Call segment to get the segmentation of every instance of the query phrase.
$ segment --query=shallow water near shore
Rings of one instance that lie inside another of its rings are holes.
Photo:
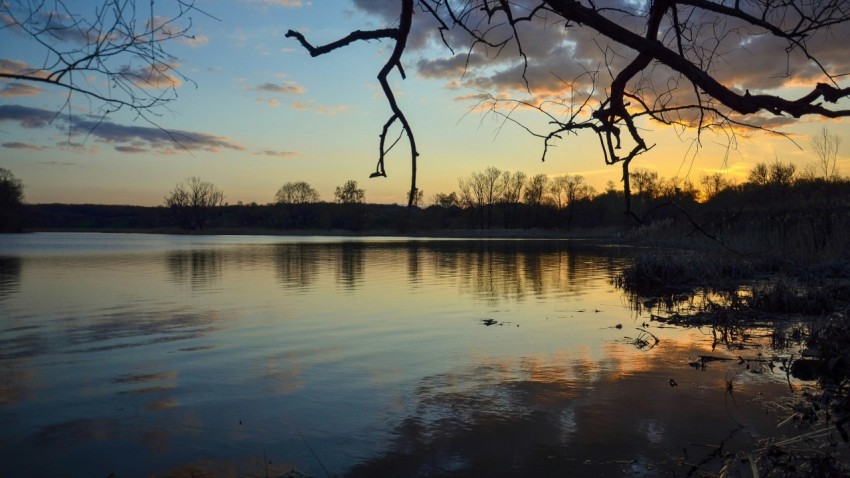
[[[561,240],[438,240],[434,239],[42,233],[0,236],[0,476],[276,476],[293,469],[315,476],[604,476],[683,476],[696,469],[719,470],[725,453],[755,448],[786,417],[770,405],[790,394],[784,373],[749,369],[734,359],[700,371],[687,365],[701,355],[729,357],[773,353],[765,346],[742,351],[718,347],[709,331],[662,326],[637,313],[610,281],[629,259],[629,250]]]

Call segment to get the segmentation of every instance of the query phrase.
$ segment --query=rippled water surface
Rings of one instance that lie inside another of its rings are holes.
[[[712,350],[712,337],[704,331],[662,328],[634,312],[610,280],[628,258],[627,250],[557,241],[495,241],[84,234],[0,235],[0,476],[276,476],[293,469],[315,476],[494,476],[685,475],[695,464],[718,465],[712,454],[721,443],[728,450],[751,446],[774,428],[779,418],[763,408],[764,398],[784,394],[782,376],[744,373],[730,364],[697,371],[686,364],[702,353],[736,355],[734,351]],[[656,347],[637,347],[634,340],[649,331],[660,340]],[[734,376],[735,394],[728,394],[724,384]]]

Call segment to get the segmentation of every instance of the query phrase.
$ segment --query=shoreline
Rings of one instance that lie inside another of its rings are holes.
[[[147,234],[212,236],[219,235],[274,236],[290,236],[297,237],[314,236],[337,237],[398,237],[448,239],[518,239],[602,241],[612,243],[623,243],[623,231],[610,229],[597,229],[566,231],[556,231],[540,229],[460,229],[400,231],[396,230],[379,230],[357,231],[342,229],[311,229],[287,230],[264,228],[213,228],[191,231],[178,228],[139,229],[93,228],[35,228],[23,230],[19,234],[36,233],[93,233],[116,234]]]

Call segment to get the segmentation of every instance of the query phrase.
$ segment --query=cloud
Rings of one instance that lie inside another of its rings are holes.
[[[7,143],[2,143],[2,147],[12,149],[26,150],[39,151],[43,151],[47,149],[46,147],[20,142],[5,142]]]
[[[333,116],[348,110],[350,106],[342,105],[338,105],[332,106],[328,105],[316,104],[314,100],[309,100],[305,102],[297,101],[290,102],[290,108],[301,111],[314,111],[320,114],[325,115]]]
[[[0,122],[7,121],[18,122],[22,127],[29,128],[41,128],[46,126],[57,118],[57,113],[51,111],[17,105],[0,105]]]
[[[132,147],[132,152],[139,152],[140,144],[164,152],[173,152],[180,149],[189,150],[199,150],[211,152],[218,152],[223,149],[244,150],[242,146],[238,145],[227,138],[203,133],[178,130],[166,130],[151,126],[123,125],[97,119],[84,119],[74,116],[72,123],[75,130],[84,130],[88,134],[97,138],[102,142],[126,148]],[[130,143],[129,147],[122,143]]]
[[[25,83],[15,82],[0,86],[0,98],[8,98],[22,96],[38,96],[43,90],[39,87]]]
[[[76,153],[85,154],[97,154],[99,150],[95,147],[91,146],[87,146],[81,143],[76,143],[69,141],[63,141],[56,144],[61,150],[71,151]]]
[[[383,0],[353,0],[355,7],[372,15],[378,16],[385,21],[393,21],[399,18],[401,9],[400,4],[402,2],[395,2]]]
[[[260,152],[255,153],[255,155],[269,156],[273,157],[282,158],[289,158],[299,156],[302,154],[298,152],[288,151],[283,151],[265,150]]]
[[[3,58],[0,58],[0,73],[9,74],[27,74],[33,70],[24,62],[16,60],[11,60]]]
[[[132,154],[148,153],[150,151],[147,149],[135,146],[123,146],[119,145],[114,147],[115,150],[120,152]]]
[[[518,39],[529,62],[525,64],[503,14],[499,13],[490,22],[484,12],[462,2],[455,2],[467,24],[487,33],[487,38],[496,44],[509,40],[503,47],[492,48],[480,43],[473,45],[468,33],[457,27],[441,34],[430,14],[416,15],[403,61],[414,61],[418,74],[425,78],[446,80],[445,87],[451,89],[464,87],[489,93],[497,97],[532,97],[537,101],[563,99],[581,101],[594,89],[594,100],[602,100],[612,75],[616,75],[636,56],[634,51],[607,38],[603,34],[577,24],[566,25],[557,16],[550,15],[517,25]],[[686,53],[697,63],[710,64],[709,73],[727,87],[741,93],[745,91],[791,94],[786,88],[795,87],[810,89],[818,82],[829,82],[820,68],[797,48],[786,55],[788,43],[734,18],[718,19],[715,14],[696,7],[682,7],[678,15],[692,23],[686,37]],[[641,95],[650,105],[659,99],[669,106],[696,103],[693,86],[678,73],[665,66],[655,63],[630,82],[629,89]],[[806,37],[807,50],[817,56],[828,71],[844,82],[840,75],[850,73],[850,60],[844,39],[850,37],[850,22],[844,22]],[[639,35],[643,35],[646,27],[646,2],[630,0],[598,0],[596,4],[608,19]],[[355,8],[388,25],[397,25],[399,13],[398,3],[379,0],[353,0]],[[511,5],[517,15],[529,12],[539,1],[514,0]],[[676,37],[665,22],[667,30],[661,40],[671,50],[678,51]],[[454,24],[446,15],[444,3],[437,11],[448,25]],[[447,50],[443,44],[444,38],[456,53]],[[753,122],[767,124],[762,117]],[[769,122],[775,126],[782,120]]]
[[[112,145],[117,151],[136,153],[143,151],[147,148],[154,149],[161,153],[172,153],[181,150],[198,150],[212,152],[218,152],[224,149],[240,151],[245,150],[242,146],[228,138],[205,133],[179,130],[167,130],[154,126],[122,125],[100,117],[59,115],[51,111],[17,105],[0,105],[0,122],[9,121],[16,122],[25,128],[44,128],[57,119],[67,126],[72,135],[84,134],[95,137],[98,141]],[[61,143],[62,147],[78,148],[83,146],[73,143]]]
[[[205,35],[199,34],[181,38],[181,42],[193,48],[203,47],[209,43],[209,38]]]
[[[302,94],[307,91],[301,86],[293,82],[286,82],[286,84],[278,84],[266,82],[268,83],[263,83],[254,87],[246,87],[250,90],[284,94]]]
[[[118,73],[123,77],[131,82],[136,86],[140,88],[176,88],[182,86],[182,80],[170,74],[176,71],[177,65],[165,63],[157,63],[145,65],[141,67],[133,67],[126,65],[121,68]]]
[[[292,7],[302,7],[303,5],[302,0],[264,0],[265,3],[289,8]]]

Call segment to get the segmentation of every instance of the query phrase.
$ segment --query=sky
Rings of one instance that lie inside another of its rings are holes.
[[[288,29],[300,30],[314,45],[330,42],[356,31],[397,25],[398,2],[373,0],[195,0],[200,11],[188,12],[176,25],[191,23],[190,36],[167,42],[169,75],[151,81],[170,86],[173,101],[141,117],[126,109],[104,115],[103,103],[43,82],[0,81],[0,164],[24,182],[26,202],[160,205],[173,186],[194,175],[223,189],[228,203],[270,203],[278,189],[287,182],[306,181],[318,191],[322,200],[333,201],[334,188],[355,179],[370,203],[405,204],[411,169],[403,141],[386,159],[387,178],[369,178],[377,163],[379,133],[391,114],[376,77],[393,44],[389,41],[359,42],[314,59],[293,39],[284,37]],[[419,152],[418,183],[427,204],[434,194],[458,191],[458,179],[489,167],[532,175],[580,174],[599,191],[610,181],[620,184],[621,167],[605,165],[595,134],[585,132],[558,140],[542,162],[543,141],[480,106],[481,95],[539,101],[565,96],[566,84],[573,79],[579,93],[588,90],[580,75],[588,65],[600,65],[607,50],[592,32],[543,25],[520,32],[527,55],[530,92],[523,83],[517,52],[509,47],[501,52],[465,48],[460,30],[446,35],[454,52],[442,45],[426,15],[417,12],[407,52],[402,59],[406,80],[394,69],[389,80],[415,132]],[[757,123],[783,130],[785,137],[752,131],[729,140],[728,134],[702,134],[697,149],[694,131],[641,123],[652,150],[634,161],[632,167],[656,170],[664,177],[687,177],[697,184],[701,175],[721,172],[740,182],[756,162],[790,161],[802,169],[816,160],[809,138],[824,126],[844,139],[839,150],[839,171],[850,175],[850,122],[839,120],[773,118],[759,117]],[[800,94],[822,80],[809,62],[786,59],[782,50],[756,36],[738,39],[715,70],[722,82],[751,90]],[[10,25],[8,13],[29,2],[0,1],[0,73],[44,66],[46,49]],[[831,37],[811,43],[834,71],[850,72],[850,56],[839,26]],[[516,111],[514,118],[533,130],[543,132],[547,119],[536,111]],[[70,29],[51,36],[48,43],[68,50],[79,42]],[[88,18],[103,1],[79,0],[66,3],[77,13]],[[92,74],[77,79],[98,92],[110,91],[102,78]],[[669,73],[652,71],[645,80],[669,86]],[[158,1],[154,18],[166,18],[174,2]],[[626,52],[610,56],[614,64],[632,57]],[[138,65],[113,63],[131,73]],[[637,7],[641,2],[620,0]]]

